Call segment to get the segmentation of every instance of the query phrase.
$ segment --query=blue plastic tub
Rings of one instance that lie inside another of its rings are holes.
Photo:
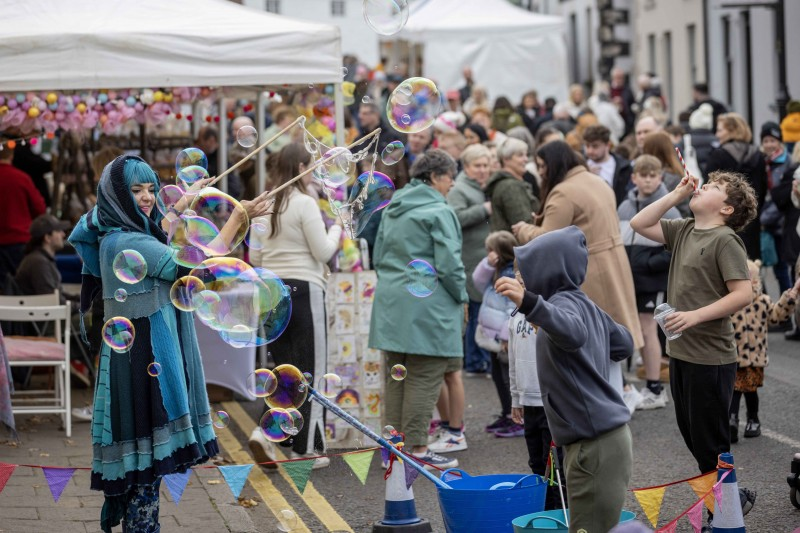
[[[447,533],[462,533],[480,531],[499,533],[513,533],[512,520],[522,514],[543,511],[547,484],[539,475],[511,474],[472,476],[461,470],[451,469],[443,472],[440,477],[450,485],[451,489],[444,489],[437,487],[440,505]]]
[[[526,533],[542,531],[553,532],[568,532],[568,528],[564,519],[564,510],[551,510],[527,514],[513,519],[513,529],[514,533]],[[619,523],[629,522],[635,519],[635,513],[623,510],[621,514]],[[570,511],[567,510],[567,516]]]

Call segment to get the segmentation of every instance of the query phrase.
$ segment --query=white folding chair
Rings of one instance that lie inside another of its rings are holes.
[[[70,335],[71,337],[70,305],[58,305],[58,297],[56,293],[54,306],[42,302],[52,302],[54,295],[25,296],[0,296],[0,321],[32,323],[38,332],[41,325],[50,322],[54,323],[55,337],[29,337],[7,336],[5,342],[10,366],[31,367],[53,367],[55,372],[54,389],[16,391],[12,397],[12,413],[33,414],[53,413],[62,415],[67,437],[71,437]]]

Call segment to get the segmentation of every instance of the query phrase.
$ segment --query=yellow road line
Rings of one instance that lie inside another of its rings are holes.
[[[279,468],[280,475],[285,479],[294,492],[300,496],[320,521],[329,531],[346,532],[354,533],[349,525],[317,490],[310,480],[306,486],[304,493],[300,494],[292,480],[283,468]],[[223,402],[222,407],[236,423],[247,435],[257,423],[251,418],[237,402]],[[276,447],[276,460],[283,460],[287,457]]]
[[[299,515],[277,489],[260,467],[256,466],[249,473],[248,480],[255,490],[261,497],[268,508],[277,519],[281,516],[281,511],[286,510],[293,511],[298,520],[291,532],[311,533]],[[224,450],[236,464],[246,464],[254,462],[252,456],[242,448],[238,440],[228,431],[217,431],[217,440]]]

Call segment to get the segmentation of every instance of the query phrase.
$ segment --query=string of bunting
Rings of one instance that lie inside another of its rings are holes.
[[[238,465],[202,465],[191,468],[185,472],[170,474],[163,477],[164,482],[174,502],[178,506],[193,469],[218,469],[235,498],[238,498],[254,465],[278,465],[283,468],[292,480],[300,493],[304,492],[316,458],[321,457],[341,457],[347,463],[361,483],[365,485],[374,453],[380,447],[374,447],[366,449],[298,459],[289,459]],[[38,468],[42,470],[54,500],[56,504],[76,470],[91,470],[91,467],[64,467],[29,464],[13,464],[0,462],[0,492],[1,494],[14,471],[18,467]]]
[[[648,519],[655,529],[657,526],[664,495],[667,487],[684,483],[688,483],[699,499],[667,524],[657,529],[655,533],[671,533],[675,531],[678,520],[685,516],[689,519],[695,531],[699,533],[702,523],[702,509],[704,505],[712,512],[714,511],[715,501],[721,501],[721,484],[732,470],[727,470],[718,481],[717,478],[717,470],[689,478],[649,487],[630,489],[634,494]]]
[[[38,144],[40,138],[44,137],[48,139],[54,139],[54,132],[37,132],[14,138],[6,138],[0,137],[0,151],[1,151],[7,148],[14,149],[18,144],[23,146],[27,143],[34,145]]]

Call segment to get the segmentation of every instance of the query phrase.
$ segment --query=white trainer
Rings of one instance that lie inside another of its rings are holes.
[[[273,462],[276,460],[276,451],[273,443],[266,439],[260,427],[256,427],[252,432],[248,441],[248,445],[254,458],[256,463],[262,463],[261,466],[270,469],[276,469],[278,465]]]
[[[434,442],[427,444],[430,451],[436,454],[455,452],[465,450],[468,448],[466,439],[463,432],[457,435],[450,432],[450,431],[445,430],[440,433],[440,438]]]
[[[655,394],[646,387],[644,387],[641,392],[642,398],[635,408],[638,410],[652,410],[666,407],[668,401],[666,389],[662,388],[661,392],[657,395]]]
[[[625,404],[628,408],[631,415],[632,415],[641,401],[642,397],[641,393],[633,386],[629,385],[627,390],[623,390],[623,400]]]
[[[296,459],[309,458],[316,457],[314,461],[313,470],[324,468],[330,466],[330,459],[327,457],[319,456],[315,453],[299,454],[293,451],[291,451],[289,455],[289,459]]]

